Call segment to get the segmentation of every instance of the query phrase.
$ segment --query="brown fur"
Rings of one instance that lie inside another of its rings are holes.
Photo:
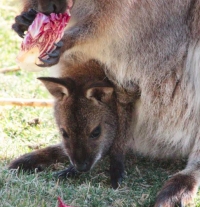
[[[174,175],[171,179],[167,181],[161,190],[160,194],[158,195],[155,207],[161,207],[159,206],[165,207],[174,206],[174,204],[179,204],[181,200],[181,205],[184,206],[191,204],[193,198],[196,194],[198,189],[197,186],[197,184],[195,179],[192,175],[188,175],[176,174],[178,175]]]
[[[72,165],[79,171],[88,171],[95,165],[97,161],[109,153],[111,160],[110,164],[111,170],[111,181],[114,188],[118,188],[118,182],[120,182],[124,173],[124,166],[123,162],[126,151],[126,147],[125,143],[127,138],[126,132],[131,120],[132,106],[134,101],[139,95],[133,94],[135,95],[128,94],[125,90],[121,91],[116,87],[107,79],[103,70],[103,65],[102,65],[92,59],[84,64],[79,63],[78,58],[74,64],[70,65],[67,76],[60,78],[39,78],[45,85],[48,90],[55,98],[55,104],[54,108],[56,121],[59,129],[63,138],[62,144],[49,147],[30,153],[23,155],[12,162],[8,168],[13,169],[22,168],[20,169],[31,171],[36,168],[41,170],[53,163],[63,161],[68,156]],[[94,138],[93,131],[100,126],[100,134]],[[68,175],[71,168],[66,169],[65,173]],[[118,173],[116,175],[116,169],[120,169]]]
[[[61,49],[61,58],[49,62],[49,66],[59,62],[52,70],[60,72],[56,76],[65,76],[69,68],[69,63],[75,61],[73,56],[77,56],[85,62],[90,59],[96,59],[105,65],[105,71],[108,78],[114,82],[118,86],[122,86],[128,90],[134,90],[134,86],[138,85],[141,91],[141,95],[134,105],[131,124],[126,145],[130,147],[134,152],[139,152],[144,155],[163,158],[178,157],[188,157],[188,163],[185,169],[180,172],[180,175],[187,175],[194,178],[193,188],[187,188],[191,199],[195,194],[192,189],[196,189],[200,184],[199,164],[200,158],[199,150],[200,142],[200,98],[199,94],[200,82],[200,74],[199,70],[200,60],[200,42],[199,38],[200,26],[200,0],[100,0],[76,0],[73,9],[71,10],[72,18],[63,38],[64,45]],[[178,205],[185,200],[178,192],[173,195],[179,199],[172,202],[171,194],[167,192],[166,200],[160,199],[157,200],[156,206],[165,206],[164,201],[170,207],[174,207],[177,201]],[[170,188],[176,189],[176,183],[171,181]],[[190,186],[190,181],[185,186]],[[163,195],[161,190],[159,197]],[[53,3],[61,2],[57,0]]]

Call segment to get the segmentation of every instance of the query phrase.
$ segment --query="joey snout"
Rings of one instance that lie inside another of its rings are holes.
[[[95,164],[96,162],[95,156],[90,154],[90,155],[86,153],[75,153],[70,159],[72,164],[78,172],[87,172],[91,170]]]
[[[90,171],[101,158],[102,157],[101,153],[94,154],[83,152],[84,153],[77,152],[75,153],[71,156],[70,155],[70,159],[71,163],[78,172],[86,172]]]
[[[92,165],[91,165],[90,161],[86,159],[86,160],[79,162],[75,161],[77,162],[74,162],[74,166],[77,171],[80,172],[85,172],[90,171]]]

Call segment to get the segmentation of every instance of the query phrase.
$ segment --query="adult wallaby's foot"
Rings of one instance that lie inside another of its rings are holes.
[[[179,173],[181,174],[177,174],[165,183],[165,184],[159,193],[157,197],[155,206],[153,207],[174,207],[178,206],[183,207],[189,204],[191,204],[196,194],[198,189],[198,185],[196,181],[194,176],[190,175],[183,174]]]
[[[31,9],[27,12],[22,12],[21,15],[16,16],[15,18],[15,22],[12,26],[12,29],[22,38],[23,38],[25,34],[23,33],[28,30],[28,28],[32,23],[36,16],[37,12],[35,10]]]

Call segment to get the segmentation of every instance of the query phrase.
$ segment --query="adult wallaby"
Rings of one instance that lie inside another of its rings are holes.
[[[134,120],[131,125],[131,133],[129,140],[133,139],[132,150],[148,156],[161,158],[176,157],[188,157],[188,162],[186,168],[172,177],[164,186],[157,197],[155,207],[173,207],[178,204],[183,206],[190,202],[195,195],[200,184],[200,169],[199,165],[200,159],[200,97],[199,93],[200,83],[200,34],[200,0],[80,0],[72,1],[58,0],[50,1],[44,0],[38,1],[30,0],[25,2],[24,12],[16,18],[16,23],[12,26],[21,37],[36,14],[32,10],[28,12],[29,7],[47,14],[54,12],[64,12],[67,7],[71,8],[72,20],[62,40],[63,46],[57,48],[54,53],[49,55],[49,59],[43,62],[43,67],[57,65],[51,68],[58,71],[62,68],[64,61],[72,58],[74,54],[85,57],[85,61],[89,59],[96,59],[106,66],[106,74],[109,79],[129,90],[137,83],[141,92],[140,100],[135,103],[134,114]]]

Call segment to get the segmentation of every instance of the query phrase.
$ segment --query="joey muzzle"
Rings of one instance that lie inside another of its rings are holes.
[[[92,165],[91,164],[89,161],[90,160],[87,160],[79,162],[75,161],[74,163],[74,167],[75,167],[77,171],[81,172],[85,172],[90,171]]]

